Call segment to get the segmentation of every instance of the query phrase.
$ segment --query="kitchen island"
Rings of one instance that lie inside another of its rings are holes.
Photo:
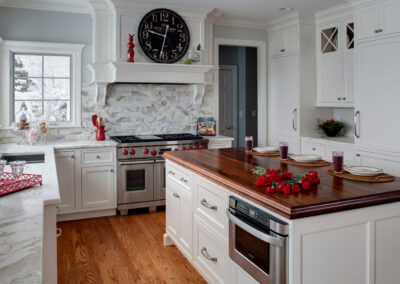
[[[321,180],[320,184],[312,186],[311,190],[287,195],[280,193],[267,194],[264,187],[255,186],[256,177],[251,173],[251,169],[256,166],[303,174],[312,169],[281,163],[279,158],[269,158],[248,154],[238,147],[233,149],[207,150],[164,154],[167,161],[167,226],[164,238],[165,244],[175,244],[203,275],[208,281],[224,283],[239,283],[243,277],[254,280],[234,262],[229,259],[229,222],[226,211],[229,206],[229,196],[240,198],[288,224],[287,269],[287,283],[398,283],[397,272],[400,259],[400,183],[398,179],[389,183],[365,183],[346,180],[332,176],[327,173],[328,167],[311,168],[318,171]],[[176,221],[178,213],[185,213]],[[219,255],[217,263],[213,257]],[[186,229],[190,225],[194,230]]]

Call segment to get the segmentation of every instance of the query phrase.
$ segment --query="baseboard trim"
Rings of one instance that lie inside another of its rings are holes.
[[[67,221],[74,220],[103,217],[110,216],[115,216],[116,214],[116,209],[105,209],[107,210],[102,210],[86,212],[82,212],[66,214],[57,215],[57,222]]]

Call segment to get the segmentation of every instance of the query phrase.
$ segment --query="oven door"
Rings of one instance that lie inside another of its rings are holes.
[[[230,258],[234,261],[260,283],[273,284],[283,284],[287,283],[286,270],[286,254],[287,238],[278,235],[270,231],[265,227],[260,227],[241,214],[232,209],[228,209],[227,212],[229,219],[229,252]]]
[[[154,200],[165,200],[166,192],[165,186],[166,182],[165,173],[165,160],[163,159],[161,160],[156,160],[154,166]]]
[[[154,161],[153,160],[149,161],[133,161],[119,162],[118,173],[118,192],[117,196],[118,204],[121,204],[150,201],[153,200],[153,187]]]

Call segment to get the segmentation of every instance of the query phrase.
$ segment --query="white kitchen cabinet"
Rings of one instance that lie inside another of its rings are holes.
[[[57,172],[60,193],[61,203],[57,206],[59,214],[68,213],[73,213],[76,209],[76,204],[75,199],[76,195],[75,190],[75,151],[64,151],[55,153]]]
[[[167,235],[171,238],[187,259],[192,260],[193,250],[192,230],[193,226],[193,214],[192,197],[190,192],[177,183],[171,177],[167,176],[166,186],[167,185],[166,205],[167,209],[166,214],[166,219]],[[167,166],[167,171],[171,171],[171,168]]]
[[[367,40],[397,33],[400,33],[400,20],[399,16],[400,12],[400,1],[396,0],[389,0],[385,1],[374,1],[365,5],[360,6],[355,8],[356,30],[356,34],[357,40]]]
[[[61,202],[58,206],[58,212],[57,220],[61,221],[104,216],[115,215],[116,211],[116,154],[116,147],[100,147],[86,149],[56,150],[56,162],[60,192]]]
[[[295,26],[290,26],[283,29],[272,32],[269,37],[270,41],[270,57],[275,57],[291,55],[299,53],[299,34],[298,27],[294,25]]]
[[[346,11],[337,15],[337,19],[333,21],[330,18],[326,23],[324,17],[318,18],[317,39],[316,43],[317,77],[317,106],[322,107],[354,107],[354,48],[355,44],[354,33],[354,23],[353,16]]]
[[[230,277],[230,284],[257,284],[260,283],[251,276],[243,269],[233,261],[231,259],[230,264],[230,272],[231,270]]]
[[[233,145],[234,138],[218,135],[219,136],[214,136],[204,137],[209,140],[208,149],[215,149],[232,148],[232,143]]]
[[[107,208],[115,204],[115,198],[114,177],[114,166],[105,166],[103,167],[86,167],[82,168],[82,188],[81,201],[82,209],[91,209],[95,208],[99,209],[103,208]]]
[[[197,216],[194,216],[194,254],[193,259],[194,265],[200,272],[208,283],[229,283],[229,261],[228,242],[212,229],[207,223]]]
[[[400,176],[400,154],[395,155],[388,153],[386,154],[367,151],[359,149],[356,152],[355,156],[356,163],[365,166],[371,166],[380,168],[384,170],[384,172],[397,176]]]
[[[396,130],[400,119],[400,113],[398,109],[400,102],[399,89],[400,91],[400,58],[399,54],[400,46],[400,36],[398,37],[390,38],[367,42],[360,43],[357,47],[356,54],[356,106],[355,113],[357,122],[355,126],[356,128],[356,145],[360,147],[365,147],[374,150],[400,152],[400,132]]]

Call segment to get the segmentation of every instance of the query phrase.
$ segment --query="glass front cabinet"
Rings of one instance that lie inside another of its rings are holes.
[[[324,107],[354,107],[354,49],[355,45],[354,38],[354,21],[352,16],[347,18],[341,18],[337,20],[319,24],[317,30],[317,106]]]

